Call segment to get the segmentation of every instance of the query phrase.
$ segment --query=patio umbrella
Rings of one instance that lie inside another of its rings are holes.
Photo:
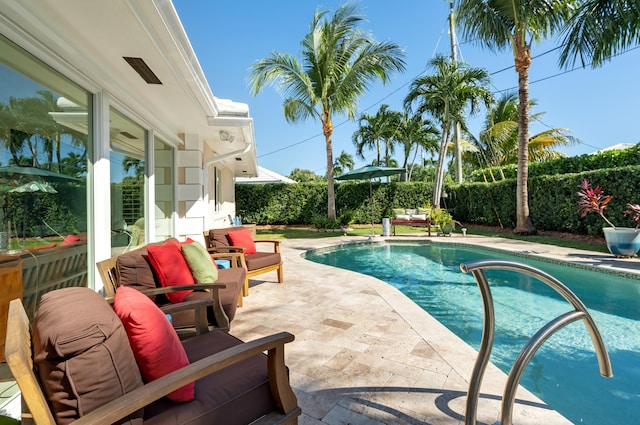
[[[372,165],[359,168],[345,173],[335,178],[338,180],[363,180],[368,179],[370,187],[370,203],[371,217],[372,235],[374,235],[373,201],[372,190],[372,183],[371,179],[379,177],[384,177],[394,175],[402,174],[407,171],[403,168],[388,167],[374,166]]]
[[[34,179],[41,179],[50,182],[60,182],[79,181],[81,180],[71,176],[40,168],[29,166],[8,165],[8,166],[0,167],[0,175],[7,175],[29,177],[33,177]]]
[[[57,193],[57,190],[39,174],[26,174],[14,172],[7,172],[3,175],[0,171],[0,192],[7,192],[7,205],[10,201],[9,196],[13,193],[29,194],[38,192],[43,193],[48,193],[52,194]],[[26,229],[27,195],[24,196],[23,217],[23,246],[26,235]],[[7,239],[10,240],[11,224],[8,220],[7,225]],[[14,168],[32,168],[30,167],[11,167]],[[0,167],[1,168],[9,168],[7,167]]]
[[[23,193],[32,192],[57,193],[57,190],[53,188],[50,184],[44,181],[37,181],[33,181],[27,182],[16,187],[10,190],[10,192]]]

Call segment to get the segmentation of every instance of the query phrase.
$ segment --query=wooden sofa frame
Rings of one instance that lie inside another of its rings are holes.
[[[294,341],[294,336],[286,332],[276,334],[240,344],[206,357],[178,370],[146,384],[107,403],[72,422],[73,425],[84,425],[113,423],[133,413],[186,384],[223,369],[250,357],[267,351],[268,376],[272,395],[278,410],[271,412],[254,423],[259,424],[272,424],[277,423],[296,424],[301,411],[290,385],[284,360],[284,344]],[[22,424],[55,425],[54,417],[33,366],[30,330],[30,323],[20,299],[10,301],[5,352],[7,363],[22,393],[23,403],[29,410],[23,413]]]
[[[103,283],[104,293],[107,298],[113,298],[117,289],[120,285],[119,278],[116,267],[118,256],[114,256],[105,260],[96,263],[96,267]],[[219,329],[228,330],[230,327],[230,321],[223,309],[219,291],[225,287],[225,284],[213,283],[198,283],[198,289],[205,289],[209,290],[214,301],[211,305],[214,318]],[[172,287],[148,289],[136,288],[148,296],[159,295],[186,290],[190,290],[194,289],[194,285],[177,285]],[[200,334],[208,322],[205,309],[196,308],[196,317],[195,330],[196,334]],[[209,253],[212,259],[221,258],[227,259],[231,258],[232,267],[240,267],[240,253],[222,254]],[[160,308],[167,314],[171,314],[169,304]],[[238,297],[238,306],[242,306],[242,292]]]
[[[195,325],[195,333],[199,334],[209,331],[206,309],[207,305],[211,307],[217,324],[217,328],[224,330],[229,330],[230,326],[229,320],[223,309],[219,294],[219,290],[225,287],[223,284],[210,283],[204,283],[198,284],[200,289],[208,289],[212,296],[208,303],[204,304],[196,301],[184,302],[177,304],[168,304],[160,307],[164,313],[169,314],[175,311],[183,311],[185,306],[195,309],[196,314]],[[108,300],[112,300],[119,285],[116,268],[117,255],[106,260],[101,261],[96,264],[99,274],[102,278],[105,295]],[[137,289],[147,296],[152,296],[193,289],[193,285],[178,285],[169,287],[150,289]]]
[[[417,227],[427,227],[428,231],[428,236],[431,236],[431,220],[432,219],[428,218],[424,220],[418,220],[412,219],[408,220],[400,219],[392,219],[391,221],[392,229],[392,233],[394,237],[396,234],[396,225],[401,225]]]

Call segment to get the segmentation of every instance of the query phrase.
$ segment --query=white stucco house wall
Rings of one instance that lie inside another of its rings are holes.
[[[92,264],[137,245],[169,237],[202,239],[203,230],[228,224],[227,217],[235,215],[234,183],[236,178],[258,176],[253,122],[248,105],[216,97],[205,77],[171,0],[114,0],[102,1],[54,0],[0,0],[0,103],[7,111],[11,104],[26,105],[31,97],[45,105],[49,95],[52,100],[48,115],[56,135],[45,135],[34,127],[25,129],[23,119],[0,128],[0,165],[7,165],[18,158],[6,147],[10,142],[59,143],[62,147],[59,161],[22,150],[20,154],[28,160],[61,173],[72,154],[83,171],[74,175],[81,183],[74,185],[73,222],[79,232],[86,236],[88,263]],[[89,266],[89,285],[99,289],[94,270]],[[141,239],[132,243],[131,234],[135,225]]]

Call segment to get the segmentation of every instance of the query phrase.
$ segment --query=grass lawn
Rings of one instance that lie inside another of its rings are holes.
[[[603,239],[585,237],[563,234],[549,234],[545,232],[539,235],[529,236],[521,236],[513,234],[509,229],[490,229],[467,226],[467,234],[506,238],[533,242],[591,251],[608,253],[608,251]],[[354,225],[351,231],[321,232],[310,227],[294,226],[266,226],[257,228],[257,234],[260,239],[286,239],[309,238],[320,238],[344,236],[366,236],[371,234],[371,225]],[[425,228],[405,226],[396,226],[396,234],[425,233]],[[374,225],[374,234],[382,234],[382,225]],[[458,228],[457,233],[461,233]],[[432,234],[436,233],[432,229]]]

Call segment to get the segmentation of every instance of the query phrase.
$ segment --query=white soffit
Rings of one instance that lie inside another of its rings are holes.
[[[0,0],[0,14],[59,57],[62,63],[84,75],[113,98],[116,105],[122,105],[144,120],[176,140],[179,134],[199,134],[219,154],[237,151],[237,146],[217,143],[220,129],[215,120],[219,115],[219,108],[175,10],[170,0],[84,0],[22,0],[18,2],[10,0]],[[237,142],[246,145],[254,145],[252,120],[248,114],[248,106],[228,101],[221,107],[227,113],[239,108],[240,114],[229,113],[237,118],[243,116],[245,120],[233,122],[234,126],[245,127],[245,131],[238,131]],[[147,84],[123,57],[141,58],[163,84]],[[249,161],[243,167],[251,174],[258,172],[254,148],[241,159]]]

